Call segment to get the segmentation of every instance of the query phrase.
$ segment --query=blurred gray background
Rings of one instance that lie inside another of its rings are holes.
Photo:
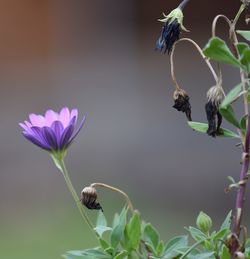
[[[185,232],[184,226],[195,224],[195,218],[199,211],[203,210],[213,217],[216,227],[220,224],[228,211],[234,207],[235,191],[226,195],[223,191],[228,182],[226,178],[229,174],[237,179],[239,173],[241,152],[235,145],[237,141],[229,139],[212,138],[192,131],[187,125],[185,116],[172,108],[173,85],[171,80],[168,56],[154,51],[155,42],[159,36],[162,25],[157,20],[177,6],[179,1],[107,0],[103,1],[67,0],[0,0],[0,104],[1,130],[0,161],[1,165],[0,180],[0,248],[3,259],[26,258],[60,258],[61,254],[70,249],[82,249],[94,244],[94,238],[83,223],[67,189],[62,176],[57,170],[46,152],[29,143],[22,136],[18,123],[26,119],[31,112],[42,114],[49,108],[59,110],[65,105],[71,108],[78,108],[80,116],[87,115],[86,124],[69,151],[66,162],[77,191],[93,182],[103,182],[120,188],[128,193],[136,208],[140,210],[144,219],[151,222],[159,229],[164,239]],[[190,94],[194,120],[206,122],[204,106],[206,100],[206,91],[215,83],[207,67],[190,43],[178,44],[175,58],[176,72],[179,83]],[[240,1],[209,1],[191,0],[185,11],[184,25],[191,31],[181,36],[194,38],[203,48],[211,34],[211,24],[214,16],[222,12],[232,19],[239,7]],[[115,194],[99,189],[99,199],[109,220],[113,212],[120,210],[124,204],[123,199]],[[223,70],[225,92],[239,82],[239,73],[236,69],[225,66]],[[218,27],[218,34],[225,40],[228,36],[226,24],[222,21]],[[249,215],[250,202],[246,202],[246,219]],[[242,111],[240,104],[236,110],[240,115]],[[96,212],[90,212],[90,217],[95,217]],[[247,28],[243,22],[241,28]]]

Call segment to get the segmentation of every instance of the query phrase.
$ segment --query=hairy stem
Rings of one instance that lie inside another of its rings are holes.
[[[119,189],[109,185],[102,183],[93,183],[89,186],[94,187],[101,187],[106,188],[119,193],[120,194],[124,197],[128,205],[128,206],[133,213],[134,211],[134,209],[131,201],[128,195],[123,191]]]
[[[180,88],[177,82],[174,70],[174,54],[175,48],[177,43],[184,41],[187,41],[193,44],[203,59],[206,63],[212,74],[217,84],[219,80],[217,75],[208,59],[205,56],[202,51],[202,50],[196,42],[189,38],[181,38],[180,40],[176,41],[174,45],[173,46],[170,56],[171,74],[171,76],[177,90],[181,89]]]
[[[239,238],[241,229],[241,224],[243,212],[243,208],[245,199],[246,185],[248,177],[249,159],[249,152],[250,132],[250,123],[248,123],[248,125],[245,140],[244,150],[242,158],[242,166],[240,174],[239,188],[237,194],[236,201],[236,205],[234,219],[232,229],[234,234]],[[233,244],[231,254],[234,255],[238,248],[238,244],[234,243],[236,244]],[[248,115],[248,119],[249,121],[249,117]]]

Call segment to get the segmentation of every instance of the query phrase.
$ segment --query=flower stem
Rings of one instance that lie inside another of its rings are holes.
[[[179,7],[182,11],[186,5],[190,0],[184,0],[179,4],[178,9]]]
[[[85,211],[84,207],[83,207],[79,198],[74,188],[68,173],[68,171],[65,165],[63,156],[57,156],[56,154],[52,154],[52,157],[57,167],[62,173],[66,182],[68,188],[78,208],[81,215],[88,226],[98,239],[99,237],[98,233],[94,230],[94,227],[88,216]]]
[[[177,42],[178,43],[183,41],[187,41],[193,44],[203,59],[206,63],[212,74],[216,82],[216,86],[219,82],[219,79],[211,64],[204,54],[203,54],[202,50],[196,42],[189,38],[181,38],[181,39],[175,42],[172,48],[172,50],[170,56],[171,73],[172,79],[174,83],[177,90],[181,89],[180,88],[177,82],[174,70],[174,53]]]
[[[102,183],[93,183],[89,186],[94,187],[103,187],[119,193],[124,197],[127,203],[129,208],[132,211],[130,212],[134,212],[134,209],[131,201],[128,195],[123,191],[119,189],[109,185]]]

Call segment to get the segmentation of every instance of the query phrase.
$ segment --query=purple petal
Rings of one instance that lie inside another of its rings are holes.
[[[29,117],[30,121],[33,126],[43,127],[45,124],[45,118],[43,116],[34,114],[30,114]]]
[[[68,144],[69,145],[70,145],[78,134],[82,128],[85,122],[86,118],[85,116],[84,116],[81,122],[79,127],[70,140]]]
[[[44,143],[40,142],[41,141],[34,136],[35,135],[30,135],[29,133],[25,132],[23,132],[23,136],[31,142],[36,145],[43,149],[47,150],[51,150],[50,149],[47,145],[44,145]]]
[[[66,107],[65,107],[61,109],[59,116],[59,122],[60,120],[63,125],[65,129],[69,124],[70,120],[70,113],[68,108]]]
[[[59,114],[50,109],[51,110],[47,110],[45,114],[45,125],[43,126],[47,126],[50,127],[54,121],[59,120]]]
[[[31,136],[32,135],[40,142],[45,146],[50,149],[50,145],[49,144],[45,138],[43,134],[43,132],[42,128],[34,126],[32,127],[31,128],[32,132]]]
[[[51,127],[54,132],[56,136],[58,148],[60,145],[60,143],[61,137],[63,133],[64,129],[63,124],[59,121],[54,121],[51,126]]]
[[[71,119],[75,117],[76,117],[76,122],[78,118],[78,110],[76,109],[72,109],[71,113],[70,114],[70,119]]]
[[[60,149],[62,149],[68,146],[69,142],[70,139],[74,131],[74,125],[72,124],[70,125],[64,129],[64,131],[61,137],[60,144]]]
[[[53,130],[49,127],[46,126],[42,128],[42,133],[45,139],[51,148],[51,149],[56,150],[58,149],[57,141],[56,136]]]
[[[32,132],[31,128],[27,126],[27,125],[23,123],[19,123],[19,126],[26,132],[32,134]]]

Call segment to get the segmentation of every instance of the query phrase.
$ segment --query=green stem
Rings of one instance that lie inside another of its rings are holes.
[[[62,155],[52,154],[53,161],[54,161],[57,167],[62,173],[66,182],[68,188],[78,208],[81,215],[91,230],[96,236],[98,239],[99,237],[98,233],[94,230],[94,227],[87,214],[86,213],[84,208],[73,186],[69,176],[68,171],[65,165],[64,160],[64,155]]]
[[[233,24],[236,25],[236,22],[237,24],[239,18],[241,14],[244,10],[245,8],[245,4],[241,4],[241,5],[233,21]]]

